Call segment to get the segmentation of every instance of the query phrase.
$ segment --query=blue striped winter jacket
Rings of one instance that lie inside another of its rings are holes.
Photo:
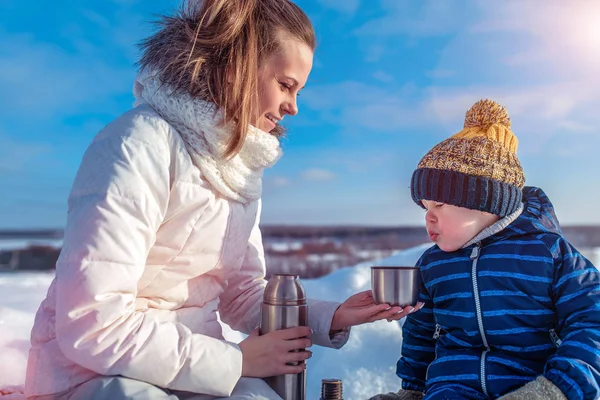
[[[504,230],[472,246],[448,253],[434,246],[426,251],[419,260],[424,308],[408,316],[403,327],[402,357],[397,363],[397,374],[402,380],[402,388],[424,392],[436,390],[444,385],[461,384],[475,389],[489,398],[495,398],[520,387],[542,374],[560,388],[569,400],[596,399],[600,396],[600,275],[597,269],[563,238],[551,203],[541,189],[525,187],[523,213]]]

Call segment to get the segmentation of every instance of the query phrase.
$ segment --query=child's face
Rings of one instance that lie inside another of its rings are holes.
[[[430,238],[434,242],[444,251],[449,252],[454,251],[459,249],[484,229],[498,220],[498,216],[488,213],[428,200],[421,200],[426,209],[426,228]]]

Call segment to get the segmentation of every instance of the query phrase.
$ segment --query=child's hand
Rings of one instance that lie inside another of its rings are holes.
[[[331,331],[337,331],[345,329],[349,327],[379,320],[386,319],[389,321],[401,319],[411,312],[416,311],[422,307],[423,303],[418,303],[415,307],[407,306],[403,308],[396,306],[392,307],[388,304],[375,304],[371,290],[367,290],[356,294],[348,298],[336,311],[334,315],[331,327]]]

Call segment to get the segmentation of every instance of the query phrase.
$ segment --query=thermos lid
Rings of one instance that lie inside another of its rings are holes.
[[[284,274],[273,274],[268,281],[264,291],[264,303],[274,305],[302,305],[306,304],[306,298],[304,289],[299,279],[298,275]]]
[[[320,400],[343,400],[343,394],[342,381],[339,379],[322,379],[321,396]]]

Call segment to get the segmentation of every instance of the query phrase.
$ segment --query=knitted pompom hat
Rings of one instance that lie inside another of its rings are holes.
[[[430,200],[475,210],[483,211],[503,217],[516,211],[520,206],[525,178],[521,165],[516,155],[518,140],[510,129],[511,125],[509,116],[505,108],[492,100],[480,100],[467,111],[463,130],[433,147],[421,160],[412,176],[411,185],[411,194],[414,201],[423,208],[422,200]]]

